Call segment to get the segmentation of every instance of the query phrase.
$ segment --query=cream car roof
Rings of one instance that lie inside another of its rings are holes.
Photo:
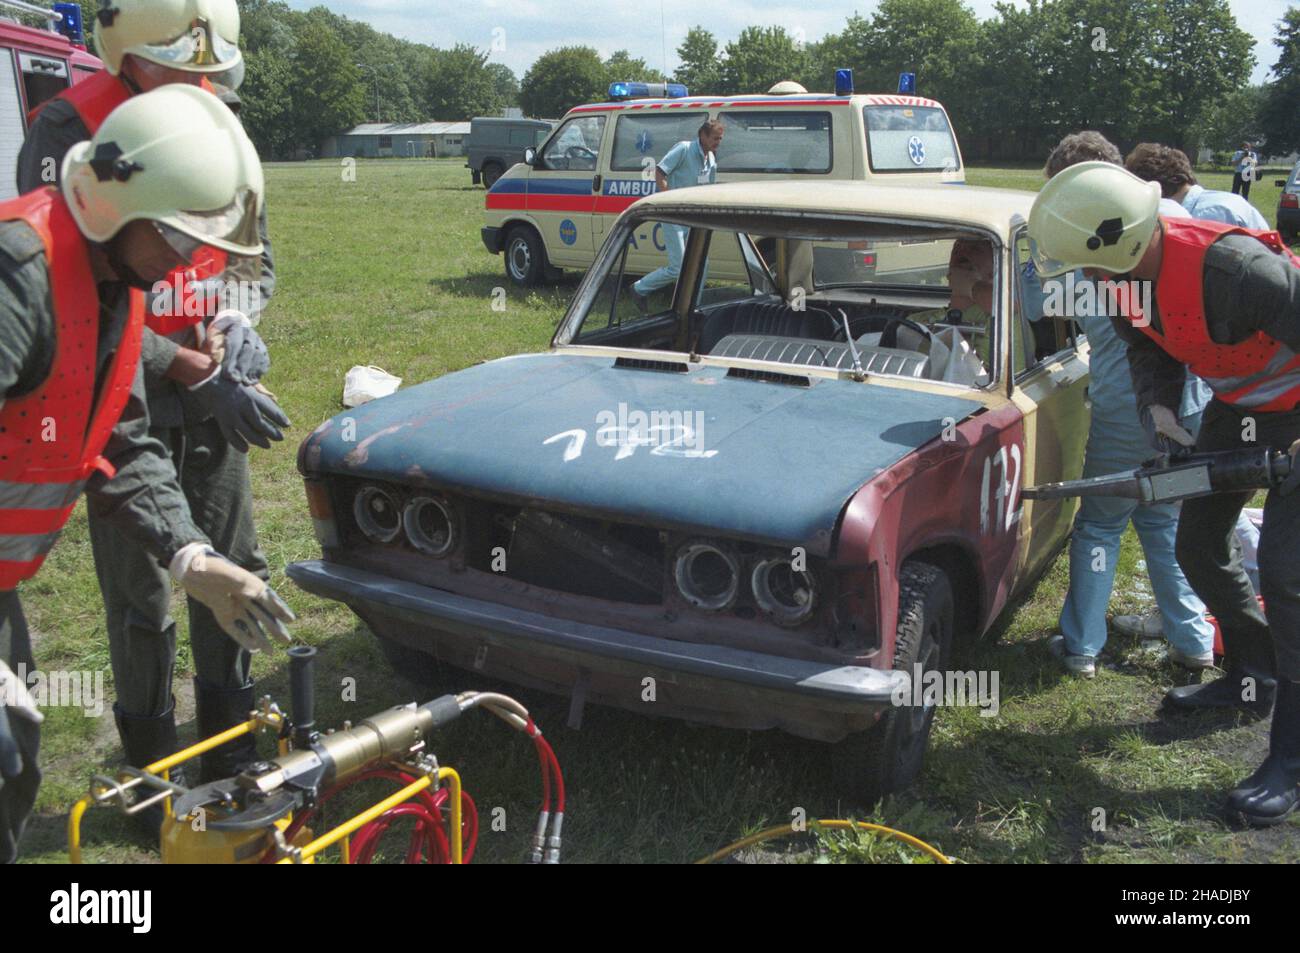
[[[733,182],[659,192],[640,200],[628,209],[652,214],[656,208],[671,209],[687,214],[694,208],[711,212],[729,208],[751,211],[801,211],[814,214],[881,216],[947,224],[969,225],[984,228],[1009,240],[1012,217],[1018,215],[1027,221],[1035,192],[940,183],[892,185],[855,181],[828,181],[768,180],[757,182]]]

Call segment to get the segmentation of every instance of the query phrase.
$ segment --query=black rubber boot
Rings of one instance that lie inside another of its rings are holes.
[[[158,716],[136,716],[124,713],[116,703],[113,710],[127,764],[137,768],[143,768],[179,750],[175,720],[175,703],[167,712]],[[157,842],[164,815],[163,805],[159,803],[131,816],[145,835]],[[184,765],[169,770],[169,779],[178,784],[185,784]],[[151,796],[154,791],[138,787],[142,799]]]
[[[1259,718],[1267,717],[1273,705],[1277,682],[1272,676],[1245,669],[1229,670],[1224,677],[1210,682],[1176,687],[1169,690],[1163,699],[1166,707],[1186,711],[1221,709],[1237,709]],[[1255,698],[1248,702],[1242,697],[1246,689],[1247,679],[1253,679]]]
[[[231,690],[218,689],[194,677],[197,732],[200,741],[247,720],[251,711],[256,707],[255,686],[251,684],[243,688]],[[229,742],[201,756],[200,784],[236,776],[247,763],[258,759],[255,737],[249,733]]]
[[[1255,826],[1271,826],[1284,820],[1300,803],[1300,684],[1283,679],[1279,682],[1270,735],[1270,753],[1257,770],[1229,794],[1228,809],[1238,814],[1248,823]]]

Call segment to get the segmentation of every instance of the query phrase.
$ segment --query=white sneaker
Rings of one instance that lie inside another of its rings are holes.
[[[1136,639],[1164,639],[1163,622],[1158,610],[1153,610],[1145,614],[1139,615],[1124,615],[1116,616],[1111,619],[1111,625],[1115,632],[1126,637]]]
[[[1201,654],[1191,655],[1184,653],[1170,644],[1167,655],[1169,660],[1187,669],[1196,670],[1208,669],[1214,667],[1214,657],[1212,651]]]
[[[1067,671],[1076,676],[1088,679],[1095,677],[1096,671],[1096,658],[1092,656],[1070,654],[1066,651],[1064,635],[1058,634],[1051,637],[1048,641],[1048,649],[1060,660]]]

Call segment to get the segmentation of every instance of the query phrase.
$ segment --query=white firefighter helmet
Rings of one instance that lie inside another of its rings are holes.
[[[141,219],[155,222],[174,247],[206,245],[241,256],[261,253],[258,219],[264,187],[261,167],[255,150],[234,113],[215,96],[194,86],[171,84],[131,98],[111,112],[92,139],[72,146],[62,165],[62,192],[82,233],[93,242],[109,241],[125,224]]]
[[[110,73],[118,75],[124,56],[130,54],[149,62],[180,71],[208,74],[230,71],[243,61],[238,45],[240,18],[236,0],[101,0],[95,19],[95,47]]]
[[[1138,264],[1150,241],[1157,224],[1161,191],[1158,183],[1144,181],[1121,167],[1101,160],[1074,164],[1050,179],[1036,197],[1029,218],[1029,234],[1032,242],[1036,267],[1041,277],[1052,277],[1077,268],[1093,268],[1111,274],[1125,274]]]

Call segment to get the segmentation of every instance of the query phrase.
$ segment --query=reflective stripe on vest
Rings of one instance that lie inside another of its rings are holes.
[[[113,469],[100,455],[128,399],[139,361],[144,305],[142,293],[131,290],[127,321],[96,396],[94,391],[100,327],[100,303],[86,244],[57,188],[48,187],[0,204],[0,221],[23,220],[39,235],[44,246],[55,321],[55,351],[48,376],[32,393],[5,400],[0,409],[0,590],[8,590],[35,574],[69,516],[87,479],[97,470],[111,476]]]
[[[1224,235],[1238,233],[1257,239],[1300,269],[1300,259],[1290,253],[1276,232],[1254,231],[1218,222],[1187,218],[1161,218],[1164,229],[1162,267],[1154,292],[1162,329],[1156,330],[1150,322],[1143,322],[1137,327],[1169,354],[1207,382],[1221,401],[1244,408],[1262,411],[1286,411],[1300,405],[1300,357],[1281,342],[1261,331],[1236,344],[1220,344],[1211,339],[1204,310],[1203,287],[1204,257],[1209,246]],[[1141,313],[1134,307],[1123,312],[1134,323]]]
[[[221,277],[227,266],[227,255],[223,250],[204,247],[191,265],[177,268],[163,280],[168,289],[180,289],[182,293],[175,295],[169,290],[162,297],[151,300],[145,316],[146,326],[158,334],[169,335],[193,326],[215,315],[216,309],[204,300],[201,283],[207,279]],[[132,96],[132,91],[123,78],[101,71],[62,91],[57,98],[65,99],[75,110],[92,137],[113,110]],[[206,78],[201,84],[209,93],[214,91]],[[33,116],[41,107],[32,110]]]

